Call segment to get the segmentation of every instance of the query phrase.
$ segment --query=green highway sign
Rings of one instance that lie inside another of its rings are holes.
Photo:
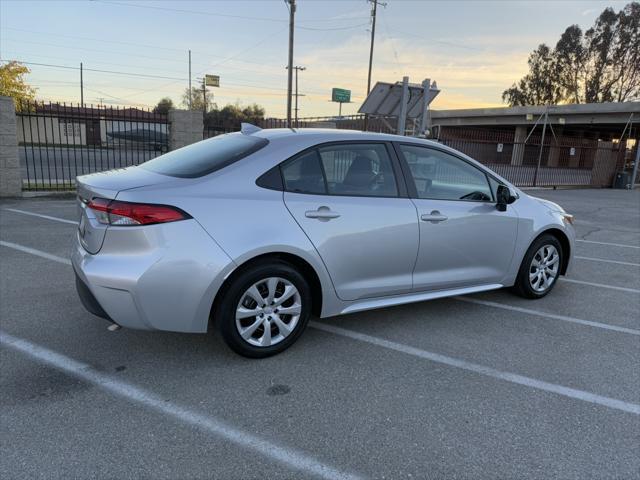
[[[350,103],[350,99],[351,91],[349,90],[338,88],[333,88],[332,91],[332,100],[333,102],[344,103]]]

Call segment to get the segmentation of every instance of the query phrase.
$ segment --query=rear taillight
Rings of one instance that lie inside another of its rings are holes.
[[[94,212],[98,221],[103,224],[118,226],[146,225],[171,222],[191,218],[187,213],[175,207],[164,205],[135,203],[99,198],[94,198],[88,203],[88,207]]]

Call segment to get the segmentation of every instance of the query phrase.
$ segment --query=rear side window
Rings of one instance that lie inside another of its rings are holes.
[[[215,137],[170,152],[140,165],[143,168],[158,173],[171,176],[190,178],[203,176],[225,167],[259,150],[268,144],[268,140],[258,137],[251,136],[240,133],[234,133]]]
[[[390,157],[384,144],[339,144],[319,148],[319,153],[326,177],[328,193],[334,195],[385,197],[393,197],[398,195],[397,188]]]
[[[291,192],[314,194],[326,194],[326,189],[324,179],[318,155],[316,150],[312,150],[282,165],[282,174],[286,189]]]
[[[393,197],[398,196],[398,191],[390,157],[384,144],[366,144],[362,143],[352,144],[341,143],[317,148],[309,151],[293,159],[282,164],[281,168],[285,189],[290,192],[314,194],[352,196]]]

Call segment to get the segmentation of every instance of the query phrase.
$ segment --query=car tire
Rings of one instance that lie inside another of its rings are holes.
[[[519,270],[515,284],[512,289],[513,292],[522,297],[530,299],[536,299],[544,297],[553,289],[559,278],[563,260],[563,253],[562,246],[559,241],[555,236],[548,234],[543,234],[532,243],[525,255]]]
[[[299,338],[307,325],[311,311],[312,298],[310,288],[304,277],[292,265],[282,262],[270,261],[251,266],[235,277],[225,290],[214,312],[214,321],[225,343],[238,354],[252,358],[263,358],[277,354],[287,349]]]

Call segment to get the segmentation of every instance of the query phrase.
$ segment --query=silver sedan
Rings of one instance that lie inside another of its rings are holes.
[[[112,327],[204,333],[214,326],[233,350],[249,357],[265,357],[285,350],[301,335],[311,315],[326,317],[388,306],[508,287],[519,295],[534,299],[547,295],[567,269],[574,250],[573,218],[558,205],[528,195],[474,160],[441,144],[421,139],[355,131],[308,129],[262,130],[245,124],[241,132],[216,137],[168,153],[139,166],[77,177],[80,222],[72,259],[80,299],[89,311],[112,322]]]

